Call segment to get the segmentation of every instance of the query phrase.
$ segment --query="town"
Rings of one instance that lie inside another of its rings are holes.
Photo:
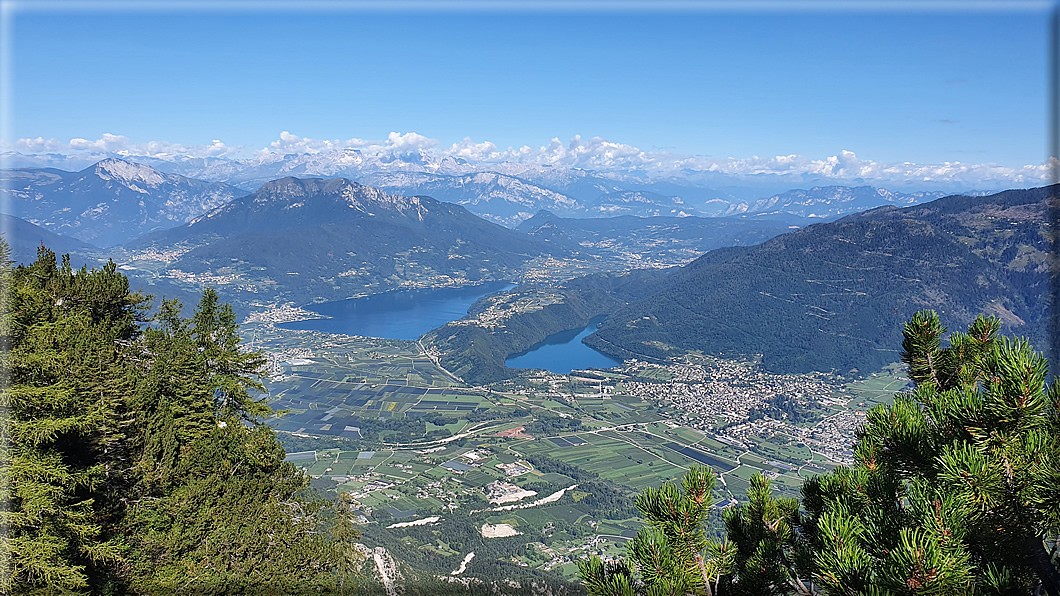
[[[719,510],[743,499],[751,474],[763,473],[781,494],[795,495],[805,479],[851,461],[854,434],[870,406],[885,402],[908,385],[898,365],[855,379],[833,373],[771,374],[755,358],[727,359],[693,352],[660,364],[629,359],[619,367],[558,374],[540,370],[522,371],[509,380],[469,387],[444,372],[418,342],[288,330],[272,324],[308,312],[287,307],[245,321],[243,331],[253,348],[266,354],[272,376],[268,382],[273,407],[287,412],[269,422],[288,446],[288,459],[333,491],[346,493],[373,547],[397,543],[421,553],[450,553],[454,562],[470,553],[451,548],[437,528],[454,524],[470,527],[513,563],[574,577],[577,557],[592,553],[616,557],[640,524],[631,508],[633,493],[676,479],[692,464],[708,464],[719,478],[715,498]],[[603,483],[627,494],[630,502],[610,513],[590,504]],[[490,558],[478,550],[468,566],[488,564]]]

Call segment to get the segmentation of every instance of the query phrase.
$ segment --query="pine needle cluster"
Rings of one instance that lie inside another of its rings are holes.
[[[943,347],[945,331],[936,313],[922,310],[905,326],[902,358],[915,389],[896,395],[892,404],[875,406],[857,433],[853,464],[806,481],[801,500],[774,497],[765,477],[752,477],[746,503],[725,510],[725,541],[704,540],[704,508],[710,506],[709,490],[714,478],[708,468],[698,466],[687,472],[683,489],[671,484],[645,491],[637,501],[647,525],[629,545],[627,558],[606,563],[595,557],[582,561],[578,567],[590,596],[705,594],[711,596],[780,594],[874,596],[971,594],[1060,596],[1060,383],[1047,384],[1047,362],[1025,340],[999,336],[1000,320],[979,316],[965,333],[952,333]]]

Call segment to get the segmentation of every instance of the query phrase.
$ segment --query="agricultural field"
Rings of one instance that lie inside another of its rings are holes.
[[[895,365],[863,379],[765,375],[752,363],[728,363],[697,355],[666,365],[631,362],[610,370],[561,375],[530,370],[513,379],[487,386],[467,386],[457,381],[415,342],[289,331],[257,323],[245,332],[255,349],[264,350],[270,359],[269,404],[281,413],[268,420],[289,451],[287,459],[328,491],[347,493],[355,508],[366,544],[401,549],[401,557],[447,574],[470,552],[477,552],[466,573],[498,561],[573,578],[577,559],[588,554],[617,555],[641,525],[632,498],[644,488],[678,480],[691,465],[706,464],[717,474],[714,496],[719,521],[722,508],[743,500],[751,475],[764,473],[779,494],[796,495],[803,480],[843,462],[843,451],[867,408],[887,401],[907,384]],[[778,410],[761,410],[779,395],[805,415],[789,422]],[[757,420],[729,420],[728,411],[765,411]],[[747,392],[746,387],[758,384],[772,388],[766,393]]]

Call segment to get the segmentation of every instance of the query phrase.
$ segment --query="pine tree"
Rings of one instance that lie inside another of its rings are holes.
[[[695,594],[714,594],[719,576],[727,572],[731,564],[727,545],[709,541],[706,536],[705,527],[709,511],[713,504],[711,493],[715,478],[708,467],[694,465],[685,475],[680,486],[668,482],[659,489],[649,488],[636,498],[636,505],[645,518],[646,524],[627,545],[628,559],[604,563],[597,555],[579,562],[579,572],[590,596],[649,594],[653,596]]]
[[[854,587],[859,594],[881,589],[894,594],[953,593],[966,590],[997,594],[1028,594],[1039,586],[1051,596],[1060,596],[1060,578],[1056,566],[1060,509],[1060,386],[1046,387],[1047,361],[1024,340],[998,337],[999,319],[978,317],[966,333],[951,334],[948,347],[940,347],[945,330],[934,311],[918,312],[905,327],[902,358],[916,387],[912,394],[897,394],[893,404],[873,407],[858,435],[854,466],[806,483],[803,504],[811,517],[806,532],[815,539],[819,580],[833,591]]]
[[[1060,553],[1060,384],[1046,385],[1047,361],[1024,340],[999,337],[1000,320],[979,316],[965,333],[953,333],[943,348],[944,329],[934,311],[918,312],[905,327],[902,358],[916,389],[896,395],[893,404],[874,407],[857,433],[854,464],[808,480],[802,489],[803,501],[774,498],[764,477],[752,477],[747,503],[725,511],[726,542],[704,542],[695,491],[681,491],[672,485],[647,490],[637,501],[649,524],[628,546],[629,558],[605,564],[595,557],[578,566],[589,594],[596,596],[623,594],[831,594],[854,595],[1031,594],[1037,591],[1060,596],[1057,558]],[[696,469],[684,484],[710,474]]]

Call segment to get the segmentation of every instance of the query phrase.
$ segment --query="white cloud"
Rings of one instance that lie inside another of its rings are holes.
[[[263,150],[272,153],[290,154],[293,153],[317,153],[323,151],[334,150],[342,146],[341,141],[318,140],[300,137],[285,130],[281,132],[278,139],[270,143],[269,147]]]
[[[30,154],[50,152],[72,155],[83,154],[106,154],[132,157],[143,156],[164,159],[176,159],[190,157],[234,157],[241,149],[227,146],[224,142],[214,139],[210,144],[189,146],[165,141],[151,141],[140,143],[133,143],[126,136],[105,133],[99,138],[94,140],[75,138],[65,141],[54,139],[45,139],[41,137],[19,139],[9,145],[0,148]]]
[[[258,152],[259,156],[270,154],[313,154],[340,151],[347,149],[357,149],[369,155],[376,155],[413,152],[422,150],[426,151],[437,145],[438,141],[413,132],[407,133],[390,132],[386,140],[369,140],[358,138],[343,140],[316,139],[298,136],[285,130],[281,132],[278,138]]]
[[[13,150],[28,153],[38,153],[58,151],[68,148],[68,145],[56,139],[45,139],[39,136],[35,139],[27,138],[19,139],[13,145]]]
[[[404,133],[390,132],[386,144],[387,149],[394,152],[402,152],[425,151],[437,145],[439,142],[414,132]]]
[[[356,149],[369,164],[424,154],[434,160],[450,157],[460,158],[481,169],[515,172],[537,167],[576,168],[614,174],[636,173],[650,177],[726,175],[736,177],[771,175],[798,181],[804,178],[831,180],[838,184],[856,181],[878,185],[923,183],[950,184],[966,188],[986,188],[1030,186],[1050,183],[1055,165],[1043,164],[1014,167],[956,162],[920,164],[910,162],[888,163],[861,158],[855,152],[843,149],[834,155],[818,158],[792,154],[769,157],[722,158],[644,151],[634,146],[596,137],[585,139],[576,134],[567,143],[553,137],[547,145],[500,148],[490,140],[474,141],[469,137],[448,146],[441,146],[439,141],[414,132],[390,132],[383,141],[357,138],[328,140],[304,137],[285,131],[255,155],[259,163],[280,160],[284,154],[320,154],[320,159],[328,159],[327,154]],[[40,137],[20,139],[0,149],[28,154],[57,153],[75,156],[99,155],[144,156],[167,160],[178,160],[190,157],[210,157],[238,160],[249,156],[243,147],[229,146],[217,138],[204,145],[185,145],[163,141],[135,143],[123,135],[106,133],[96,140],[76,138],[65,141]]]
[[[499,152],[496,145],[494,143],[487,141],[480,143],[473,142],[470,137],[465,137],[462,141],[455,143],[445,151],[447,155],[464,159],[469,161],[488,162],[495,160],[498,156],[505,155]]]

